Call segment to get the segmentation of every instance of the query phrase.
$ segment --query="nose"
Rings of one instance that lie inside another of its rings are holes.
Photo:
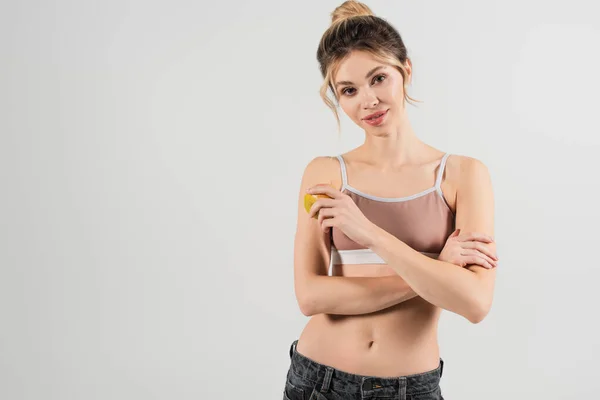
[[[363,94],[362,105],[364,109],[368,109],[376,106],[380,102],[379,101],[373,90],[368,89],[363,91]]]

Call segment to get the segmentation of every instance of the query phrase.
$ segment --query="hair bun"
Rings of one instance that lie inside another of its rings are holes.
[[[331,13],[332,21],[332,25],[340,22],[346,19],[359,16],[372,16],[374,15],[370,8],[364,4],[360,2],[356,1],[346,1],[339,6]]]

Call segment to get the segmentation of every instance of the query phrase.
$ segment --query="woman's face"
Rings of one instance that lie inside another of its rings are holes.
[[[368,52],[354,51],[341,63],[335,77],[334,82],[339,103],[344,112],[358,125],[362,128],[369,131],[383,130],[388,131],[390,127],[390,122],[396,121],[404,115],[404,81],[400,72],[395,67],[376,61]],[[371,114],[385,112],[384,116],[370,121],[365,118]],[[411,69],[410,60],[405,65],[410,76]]]

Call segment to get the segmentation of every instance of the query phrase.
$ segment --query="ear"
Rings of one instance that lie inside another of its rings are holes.
[[[408,85],[412,84],[412,62],[410,58],[407,58],[407,59],[404,65],[408,75]]]

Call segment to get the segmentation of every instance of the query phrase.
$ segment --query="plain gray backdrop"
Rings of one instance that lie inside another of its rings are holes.
[[[343,114],[340,138],[333,115],[317,95],[321,80],[315,56],[320,37],[330,23],[330,12],[343,1],[227,1],[37,1],[4,2],[0,8],[0,398],[9,400],[204,399],[281,399],[291,344],[308,320],[298,309],[293,289],[293,248],[298,190],[303,169],[314,156],[339,154],[361,144],[365,134]],[[496,236],[500,258],[493,308],[487,318],[477,325],[444,310],[440,324],[441,355],[446,362],[441,385],[446,399],[589,399],[598,397],[598,274],[600,135],[599,110],[600,71],[598,6],[586,1],[520,1],[486,2],[472,1],[365,1],[377,15],[387,19],[400,31],[413,61],[414,79],[409,93],[424,103],[407,107],[418,137],[441,150],[482,159],[492,174],[496,203]]]

